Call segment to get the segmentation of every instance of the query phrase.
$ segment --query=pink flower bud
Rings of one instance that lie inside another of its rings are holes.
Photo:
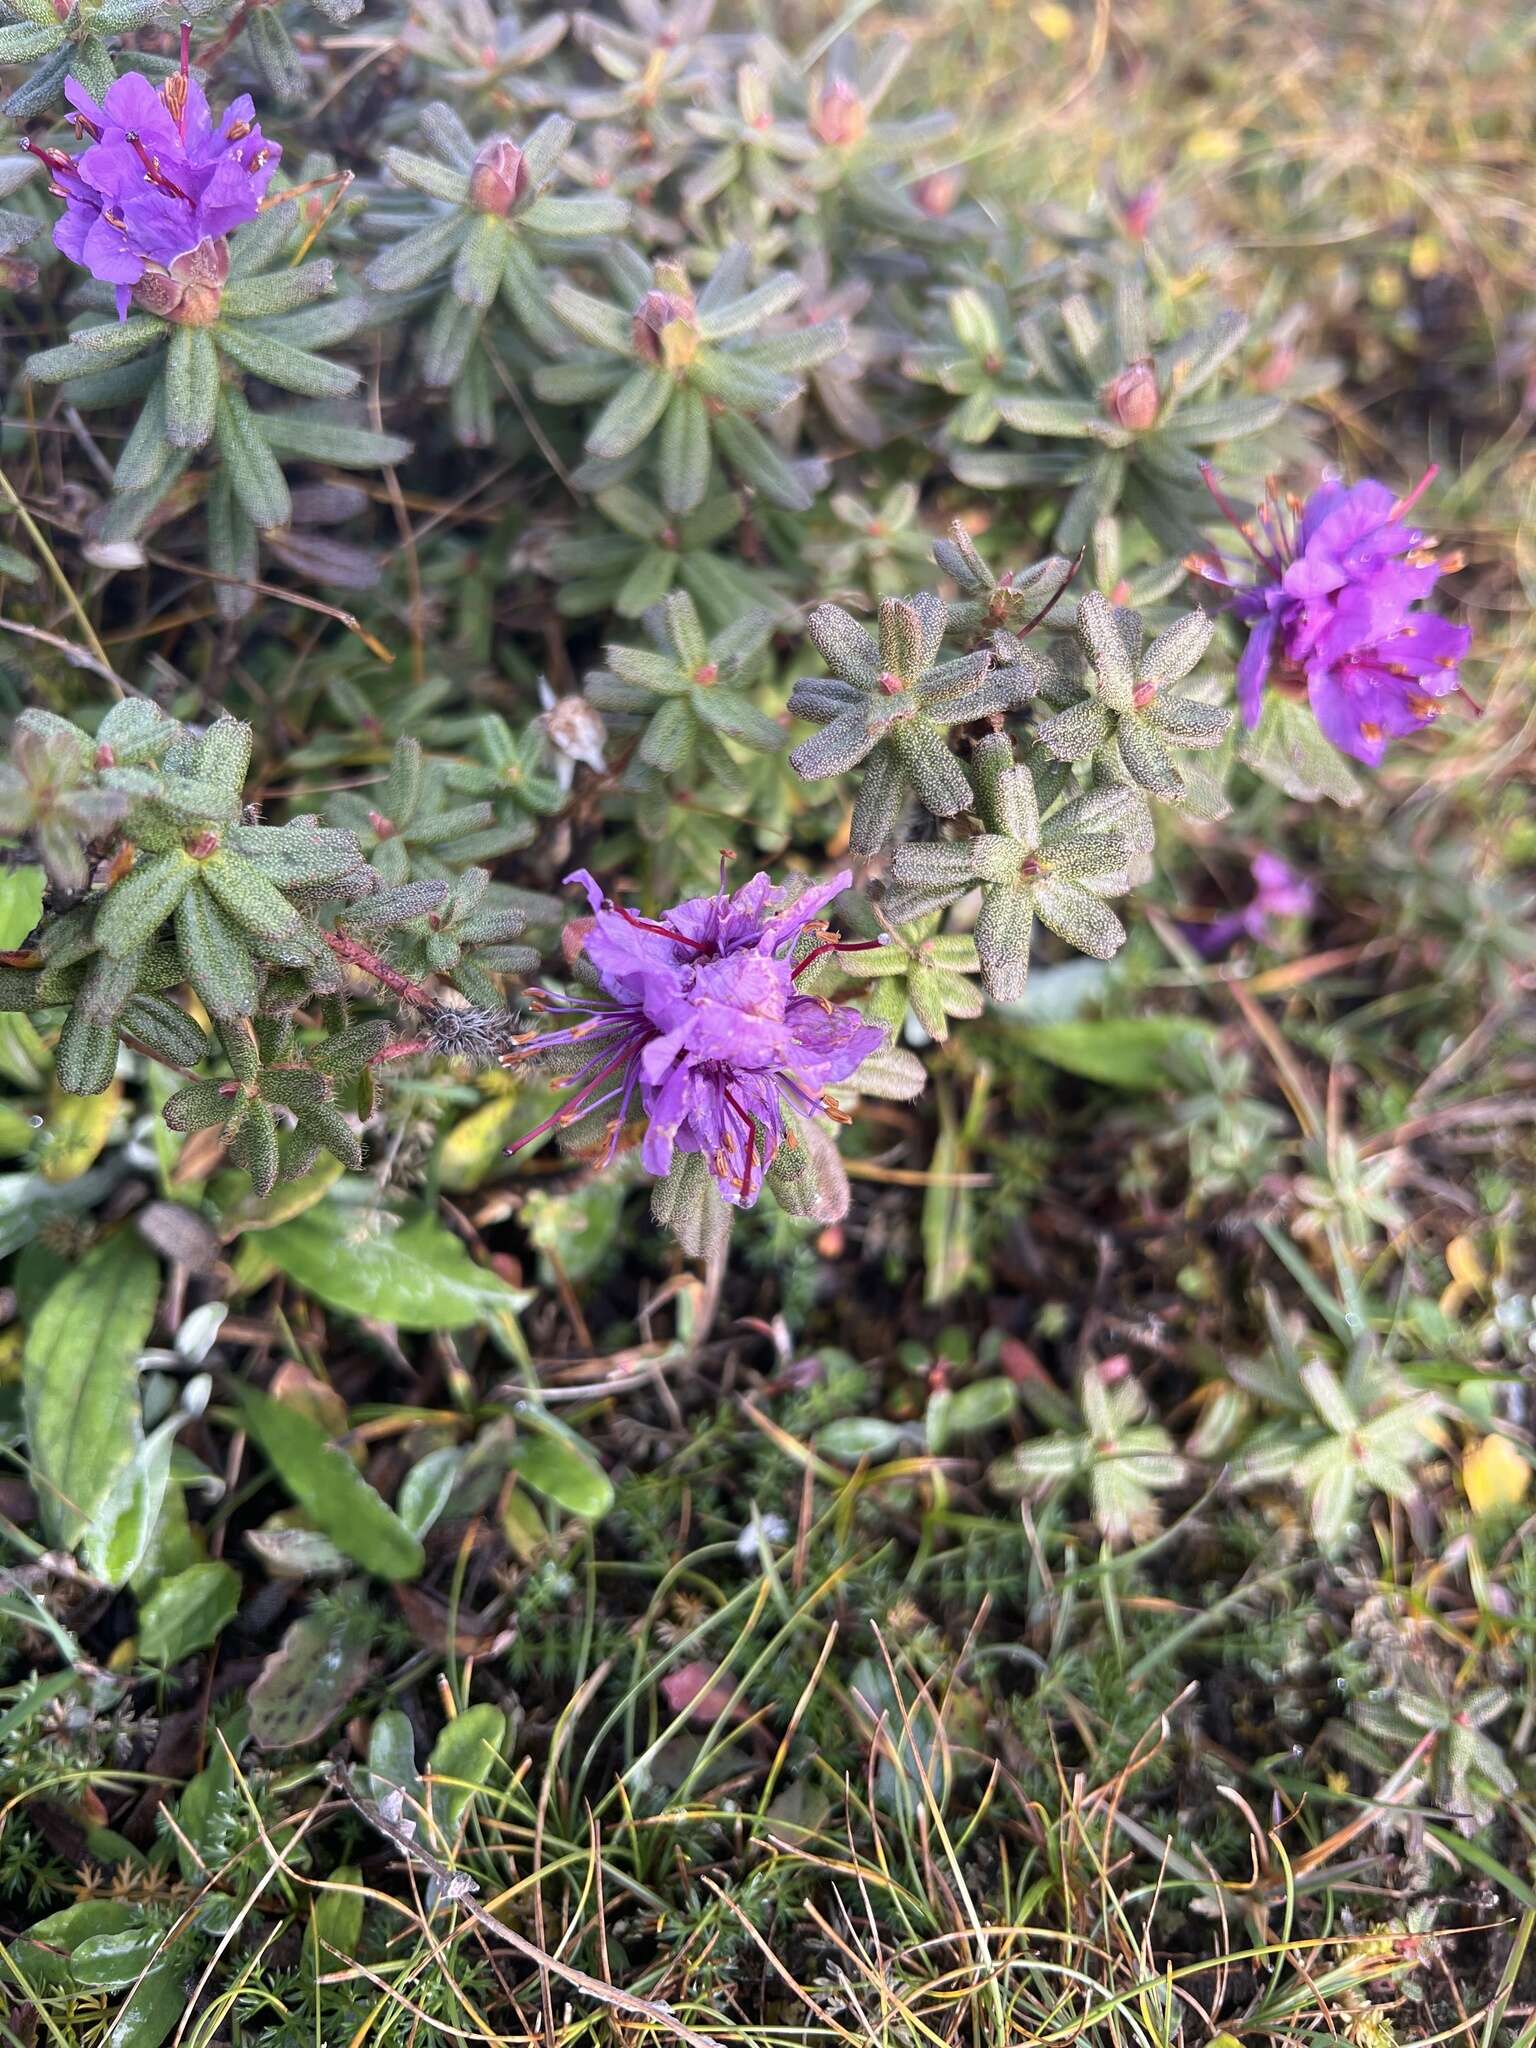
[[[36,263],[16,254],[0,255],[0,288],[12,291],[28,290],[37,283],[39,271]]]
[[[1282,389],[1296,367],[1296,350],[1287,343],[1280,343],[1274,347],[1252,373],[1253,388],[1258,392],[1268,394]]]
[[[867,131],[868,115],[865,105],[853,86],[843,79],[835,77],[824,85],[817,99],[811,121],[812,130],[822,142],[833,147],[848,147],[862,140]]]
[[[1162,187],[1160,181],[1151,181],[1121,201],[1122,221],[1126,235],[1138,241],[1145,237],[1161,205]]]
[[[912,198],[921,211],[933,218],[943,218],[951,212],[961,195],[963,185],[960,173],[953,169],[944,169],[932,173],[917,181],[912,188]]]
[[[1160,399],[1155,369],[1150,359],[1142,359],[1121,371],[1103,390],[1102,399],[1107,414],[1117,425],[1130,431],[1144,431],[1156,422]]]
[[[529,180],[522,151],[506,136],[496,136],[486,142],[476,154],[469,176],[469,198],[471,206],[482,213],[506,216],[529,189]]]
[[[684,293],[655,288],[646,293],[632,316],[632,339],[637,352],[648,362],[659,364],[670,354],[675,357],[676,349],[666,350],[663,337],[670,328],[689,329],[696,313],[692,298]]]

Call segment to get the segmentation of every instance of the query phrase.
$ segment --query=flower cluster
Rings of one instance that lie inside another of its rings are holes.
[[[575,1020],[560,1029],[530,1035],[509,1058],[521,1060],[579,1047],[582,1061],[556,1084],[572,1092],[559,1111],[509,1149],[515,1150],[551,1128],[567,1128],[607,1110],[608,1160],[636,1104],[647,1122],[640,1155],[648,1172],[664,1177],[676,1152],[703,1155],[726,1202],[751,1208],[781,1144],[794,1143],[794,1120],[828,1111],[824,1090],[847,1079],[885,1041],[882,1029],[864,1023],[856,1009],[798,993],[797,981],[814,959],[844,946],[818,925],[818,915],[850,881],[847,871],[795,894],[760,873],[737,891],[689,899],[655,922],[613,904],[586,869],[566,878],[584,887],[595,916],[581,937],[582,956],[597,978],[598,990],[570,995],[533,991],[535,1004]],[[802,938],[812,942],[797,963],[793,956]]]
[[[264,140],[248,94],[234,100],[216,127],[205,94],[189,72],[185,29],[181,67],[158,92],[140,73],[127,73],[111,84],[100,106],[71,78],[65,87],[75,126],[91,143],[77,158],[57,149],[24,144],[44,162],[67,209],[55,225],[54,242],[66,256],[116,288],[118,317],[125,319],[132,299],[161,316],[203,321],[214,317],[229,263],[224,237],[256,216],[282,153],[279,145]]]
[[[1260,510],[1258,528],[1227,511],[1254,557],[1258,572],[1248,586],[1237,586],[1216,554],[1191,556],[1190,568],[1233,591],[1232,610],[1249,625],[1249,641],[1237,669],[1238,701],[1248,728],[1258,725],[1268,681],[1303,681],[1319,728],[1338,749],[1372,766],[1380,762],[1388,740],[1421,729],[1439,717],[1439,701],[1460,689],[1458,665],[1469,644],[1470,632],[1421,607],[1447,563],[1435,559],[1432,542],[1406,516],[1435,475],[1432,468],[1405,498],[1370,479],[1348,487],[1328,479],[1304,502],[1272,492]]]

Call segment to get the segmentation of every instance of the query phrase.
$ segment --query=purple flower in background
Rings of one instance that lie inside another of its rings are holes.
[[[1195,950],[1205,959],[1217,959],[1242,936],[1261,943],[1268,935],[1270,918],[1309,916],[1316,895],[1311,884],[1275,855],[1261,851],[1250,864],[1256,892],[1245,909],[1202,925],[1183,924],[1180,928]]]
[[[852,946],[826,934],[817,915],[848,884],[847,872],[793,895],[761,873],[733,894],[718,893],[685,901],[655,922],[613,905],[587,870],[577,870],[565,880],[585,888],[595,916],[581,946],[598,979],[601,992],[566,995],[534,990],[537,1005],[575,1020],[563,1028],[531,1035],[511,1058],[535,1057],[557,1047],[580,1046],[589,1056],[555,1085],[574,1091],[565,1106],[509,1150],[612,1104],[607,1161],[614,1157],[625,1122],[637,1106],[646,1121],[641,1157],[648,1172],[665,1176],[677,1151],[704,1155],[725,1199],[739,1208],[755,1204],[769,1163],[786,1137],[786,1108],[806,1116],[829,1110],[822,1091],[847,1078],[885,1039],[852,1008],[798,993],[796,982],[814,957]],[[819,940],[797,965],[791,957],[802,935]]]
[[[205,322],[215,317],[228,262],[223,240],[230,230],[254,218],[281,156],[280,147],[263,139],[249,95],[235,99],[216,128],[204,92],[188,72],[188,34],[183,28],[181,69],[157,91],[141,73],[126,73],[112,84],[99,107],[73,78],[64,85],[78,132],[92,139],[80,156],[23,142],[51,172],[52,189],[67,205],[53,232],[57,248],[100,280],[116,286],[118,318],[125,318],[132,299],[169,318]]]
[[[1230,608],[1249,625],[1249,639],[1237,670],[1238,700],[1247,727],[1257,726],[1269,680],[1304,681],[1319,727],[1339,750],[1371,765],[1381,761],[1387,740],[1420,729],[1439,717],[1438,700],[1460,690],[1458,665],[1470,641],[1470,631],[1419,607],[1452,561],[1436,561],[1432,542],[1404,517],[1436,474],[1432,467],[1406,497],[1397,498],[1382,484],[1367,480],[1350,487],[1327,480],[1304,502],[1271,491],[1259,511],[1259,526],[1239,519],[1216,490],[1208,467],[1205,481],[1253,554],[1258,571],[1249,585],[1236,584],[1216,554],[1189,557],[1188,567],[1233,591]]]

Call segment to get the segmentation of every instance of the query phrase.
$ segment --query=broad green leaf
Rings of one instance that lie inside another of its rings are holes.
[[[144,1927],[143,1909],[127,1901],[96,1899],[78,1903],[33,1922],[26,1934],[10,1945],[9,1953],[30,1986],[38,1990],[67,1987],[76,1983],[72,1965],[75,1952],[87,1943],[100,1938],[132,1934]]]
[[[185,1422],[202,1413],[212,1382],[200,1374],[187,1383],[184,1400],[149,1435],[132,1444],[132,1453],[96,1510],[81,1540],[82,1555],[89,1568],[110,1585],[120,1585],[131,1579],[150,1554],[169,1486],[175,1436]],[[134,1434],[138,1438],[140,1426],[136,1411]]]
[[[446,1447],[428,1453],[414,1465],[401,1482],[398,1498],[398,1513],[403,1523],[419,1539],[440,1517],[452,1492],[464,1454],[457,1447]]]
[[[296,1408],[251,1388],[239,1391],[243,1423],[292,1495],[315,1523],[346,1555],[379,1577],[394,1581],[416,1578],[425,1564],[421,1543],[343,1453],[330,1443],[320,1426]]]
[[[239,1574],[230,1566],[218,1560],[195,1564],[161,1583],[142,1610],[138,1639],[139,1655],[145,1662],[171,1667],[212,1642],[238,1610],[241,1585]]]
[[[323,1888],[311,1893],[311,1919],[305,1937],[306,1964],[318,1973],[336,1969],[338,1959],[355,1956],[361,1936],[365,1902],[362,1872],[357,1865],[341,1864],[329,1872]]]
[[[19,950],[37,924],[42,912],[44,877],[41,867],[20,866],[0,870],[0,952]]]
[[[487,1783],[496,1767],[506,1732],[506,1718],[502,1711],[486,1702],[470,1706],[446,1724],[433,1746],[428,1762],[428,1773],[431,1779],[430,1810],[433,1822],[445,1840],[452,1840],[462,1815],[475,1790]]]
[[[1017,1041],[1039,1059],[1090,1080],[1133,1092],[1154,1093],[1171,1085],[1170,1054],[1193,1039],[1214,1039],[1212,1027],[1188,1018],[1155,1015],[1141,1018],[1118,1018],[1035,1024],[1020,1029]]]
[[[813,1440],[817,1451],[841,1463],[855,1463],[862,1459],[882,1460],[891,1457],[900,1446],[901,1433],[895,1424],[878,1417],[853,1417],[830,1422],[817,1431]]]
[[[615,1497],[611,1480],[575,1434],[555,1426],[547,1433],[521,1433],[510,1449],[508,1462],[528,1486],[570,1513],[596,1519],[607,1513]]]
[[[266,1660],[248,1695],[251,1733],[261,1747],[271,1749],[312,1741],[349,1704],[364,1677],[374,1636],[374,1617],[365,1602],[336,1595],[320,1602],[287,1630],[280,1645]]]
[[[141,1239],[126,1230],[100,1244],[50,1292],[28,1333],[23,1354],[22,1379],[28,1449],[44,1524],[53,1542],[72,1548],[106,1503],[116,1482],[132,1462],[141,1438],[137,1358],[149,1335],[158,1295],[159,1265]]]
[[[382,1805],[393,1793],[400,1796],[399,1825],[413,1834],[422,1814],[424,1802],[422,1784],[415,1765],[414,1731],[406,1714],[392,1708],[376,1716],[370,1732],[368,1755],[368,1779],[374,1800]]]
[[[396,1219],[326,1201],[265,1235],[263,1248],[281,1269],[328,1307],[350,1314],[375,1318],[411,1330],[457,1329],[514,1315],[533,1298],[474,1265],[462,1243],[429,1214],[420,1212],[394,1227]]]

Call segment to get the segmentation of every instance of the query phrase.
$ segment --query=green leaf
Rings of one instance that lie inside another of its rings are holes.
[[[583,445],[589,454],[607,459],[618,459],[638,449],[661,420],[678,387],[661,368],[647,364],[629,374],[594,422]]]
[[[312,1916],[305,1937],[306,1962],[319,1972],[335,1968],[338,1957],[350,1958],[356,1955],[361,1936],[365,1903],[362,1872],[357,1865],[340,1864],[329,1873],[326,1886],[312,1894]]]
[[[166,326],[160,319],[140,315],[120,323],[109,321],[80,331],[69,342],[27,358],[25,369],[32,381],[54,383],[127,361],[141,354],[167,334]]]
[[[1084,1078],[1133,1092],[1156,1093],[1171,1086],[1170,1055],[1193,1040],[1212,1042],[1216,1035],[1211,1027],[1193,1019],[1158,1015],[1139,1018],[1116,1018],[1027,1025],[1016,1032],[1017,1042],[1040,1059]]]
[[[258,938],[276,942],[293,936],[302,925],[300,914],[273,884],[246,858],[225,847],[201,864],[201,880],[230,918]]]
[[[94,1248],[48,1295],[27,1333],[22,1362],[22,1386],[29,1458],[39,1494],[42,1519],[52,1541],[67,1549],[79,1540],[133,1458],[139,1437],[138,1355],[148,1338],[158,1297],[159,1267],[155,1257],[137,1236],[125,1230]]]
[[[287,526],[291,517],[291,501],[286,483],[267,439],[258,431],[253,413],[241,394],[227,387],[220,393],[216,421],[216,441],[236,497],[258,530],[266,531]],[[257,19],[268,18],[264,11]]]
[[[297,408],[284,412],[255,415],[256,428],[267,445],[277,452],[344,468],[367,469],[400,463],[410,454],[412,444],[403,438],[323,417],[323,410]]]
[[[246,1387],[238,1394],[244,1424],[287,1488],[317,1526],[350,1558],[378,1576],[395,1582],[418,1577],[425,1563],[422,1545],[344,1454],[329,1442],[319,1426],[296,1408]],[[269,1232],[265,1246],[272,1247],[283,1232]]]
[[[283,1271],[327,1306],[349,1314],[376,1318],[409,1330],[459,1329],[516,1315],[532,1298],[473,1264],[462,1243],[429,1214],[421,1213],[392,1229],[393,1218],[327,1201],[265,1235],[264,1249]]]
[[[246,942],[209,891],[199,885],[186,891],[177,910],[175,932],[179,955],[198,996],[214,1019],[228,1019],[254,1011],[257,994],[255,970]]]
[[[509,1464],[526,1484],[568,1512],[596,1520],[609,1511],[615,1495],[611,1480],[578,1436],[548,1417],[519,1417],[529,1433],[520,1435],[510,1449]]]
[[[261,1747],[270,1749],[310,1742],[351,1702],[365,1674],[374,1635],[374,1616],[365,1602],[339,1594],[321,1602],[287,1630],[280,1645],[266,1660],[248,1695],[251,1735]]]
[[[166,434],[172,446],[187,449],[202,448],[213,436],[220,383],[219,356],[208,328],[184,324],[173,328],[167,354],[163,385]]]
[[[77,1951],[91,1941],[134,1934],[144,1926],[143,1908],[129,1902],[102,1898],[83,1901],[33,1922],[25,1934],[12,1943],[8,1952],[31,1987],[52,1990],[76,1985],[72,1959]]]
[[[95,936],[103,952],[118,960],[143,949],[164,921],[175,913],[196,873],[195,864],[179,848],[170,852],[142,857],[108,892],[96,917]]]
[[[147,1663],[170,1667],[211,1643],[238,1611],[241,1587],[240,1575],[230,1566],[217,1560],[195,1564],[161,1583],[141,1611],[138,1641],[139,1656]]]
[[[151,1552],[169,1489],[174,1440],[182,1425],[203,1411],[209,1386],[206,1376],[187,1382],[186,1397],[146,1438],[136,1411],[130,1441],[132,1454],[101,1502],[80,1542],[82,1557],[93,1573],[110,1585],[123,1585],[135,1575]]]
[[[39,922],[42,910],[45,876],[41,868],[29,865],[0,870],[0,952],[18,950]]]
[[[416,1770],[414,1738],[411,1722],[403,1712],[391,1708],[375,1717],[370,1734],[368,1753],[368,1776],[372,1797],[381,1804],[393,1791],[402,1795],[400,1824],[410,1830],[420,1816],[424,1802],[421,1782]]]
[[[1240,729],[1236,743],[1236,755],[1260,777],[1297,801],[1314,801],[1324,797],[1346,808],[1360,804],[1363,789],[1346,759],[1323,735],[1309,707],[1272,691],[1268,693],[1258,726],[1251,731]]]
[[[313,398],[340,398],[352,393],[359,381],[358,371],[250,328],[232,326],[220,330],[219,347],[224,356],[248,372],[292,393]]]
[[[901,1432],[895,1424],[879,1417],[850,1417],[827,1423],[817,1430],[813,1439],[816,1449],[824,1455],[841,1463],[854,1464],[864,1459],[881,1460],[890,1458],[900,1448]]]
[[[428,1758],[431,1818],[445,1841],[452,1841],[460,1820],[475,1791],[486,1784],[497,1767],[506,1732],[506,1717],[498,1707],[480,1702],[465,1709],[443,1727]]]

